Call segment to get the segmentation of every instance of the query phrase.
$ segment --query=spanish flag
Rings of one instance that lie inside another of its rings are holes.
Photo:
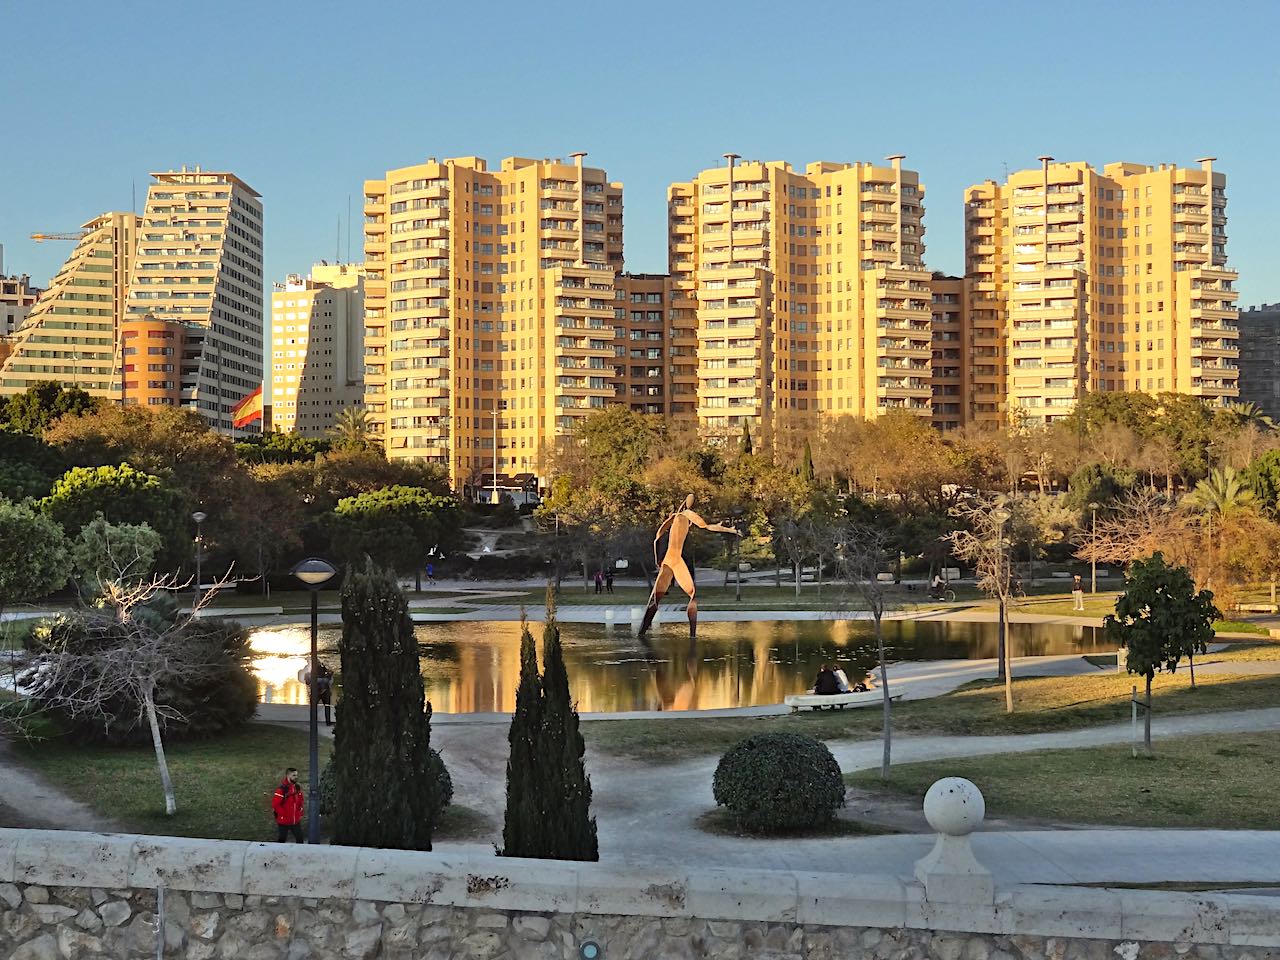
[[[241,399],[232,409],[233,427],[240,428],[256,420],[262,421],[263,415],[263,388],[261,384],[258,388]]]

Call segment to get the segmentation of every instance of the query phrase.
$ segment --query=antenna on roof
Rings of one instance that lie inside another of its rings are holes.
[[[351,195],[349,192],[348,199],[347,224],[347,262],[351,263]]]

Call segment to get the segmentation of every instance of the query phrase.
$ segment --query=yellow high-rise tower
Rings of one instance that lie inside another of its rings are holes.
[[[1181,391],[1219,405],[1238,396],[1235,272],[1226,267],[1225,177],[1206,158],[1199,169],[1115,163],[1096,170],[1081,162],[1059,163],[1042,156],[1040,168],[1012,173],[1004,183],[989,181],[966,190],[966,245],[969,294],[968,332],[973,350],[971,420],[996,424],[1006,422],[1048,423],[1067,414],[1086,391]]]
[[[400,168],[365,183],[366,353],[366,408],[389,457],[436,463],[448,468],[455,485],[511,487],[525,485],[537,475],[548,449],[583,417],[615,399],[615,275],[622,270],[622,187],[575,154],[570,161],[506,158],[497,171],[473,156]]]
[[[708,435],[736,436],[744,421],[767,431],[783,416],[803,423],[821,414],[871,417],[896,408],[931,417],[931,276],[924,266],[923,188],[916,173],[902,168],[900,156],[889,157],[887,164],[816,162],[799,173],[783,162],[741,162],[729,153],[726,164],[669,187],[670,260],[676,312],[673,346],[696,343],[697,418]]]

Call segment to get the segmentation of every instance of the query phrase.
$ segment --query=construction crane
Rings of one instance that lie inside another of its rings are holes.
[[[31,239],[37,242],[52,241],[78,241],[86,235],[84,230],[76,232],[34,233],[30,235]]]

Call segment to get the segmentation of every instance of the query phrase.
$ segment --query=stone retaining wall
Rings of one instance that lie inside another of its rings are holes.
[[[653,958],[940,960],[1134,960],[1186,956],[1199,960],[1280,960],[1280,899],[1242,894],[1191,894],[1023,885],[996,891],[990,902],[950,903],[927,899],[921,885],[909,879],[763,871],[632,871],[618,866],[483,858],[461,859],[398,851],[0,829],[0,956],[9,960],[55,960],[104,957],[155,958],[162,926],[166,957],[296,960],[373,957],[436,960],[572,960],[589,941],[599,945],[602,960]]]

